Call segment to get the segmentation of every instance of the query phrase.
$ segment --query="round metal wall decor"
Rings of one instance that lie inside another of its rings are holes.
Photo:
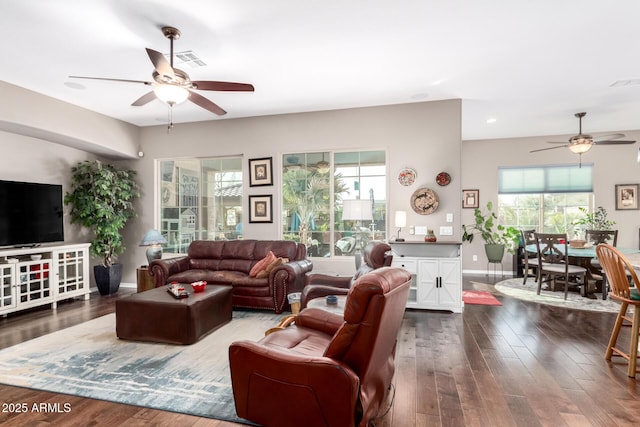
[[[415,182],[417,175],[415,170],[411,168],[403,168],[398,175],[398,181],[401,185],[405,186],[409,186],[413,184]]]
[[[437,193],[429,188],[424,187],[415,191],[412,195],[410,201],[411,206],[414,211],[419,214],[423,215],[427,215],[433,213],[438,207],[439,203],[439,199]]]

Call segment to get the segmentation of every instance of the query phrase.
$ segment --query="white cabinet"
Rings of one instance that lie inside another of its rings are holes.
[[[44,246],[29,248],[8,249],[0,250],[0,314],[5,314],[16,311],[46,304],[51,304],[54,310],[57,306],[57,302],[61,300],[78,297],[89,298],[90,286],[88,271],[89,249],[90,244],[84,244],[53,246]]]
[[[394,254],[392,266],[404,268],[412,274],[412,280],[407,304],[407,308],[442,310],[447,310],[458,313],[462,312],[464,305],[462,299],[462,276],[459,243],[443,243],[439,244],[415,242],[391,242]]]

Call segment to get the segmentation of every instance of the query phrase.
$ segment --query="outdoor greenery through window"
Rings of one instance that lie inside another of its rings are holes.
[[[191,241],[200,239],[213,240],[233,240],[242,238],[242,157],[230,158],[189,159],[179,160],[160,160],[158,166],[160,186],[158,186],[160,205],[160,231],[168,242],[163,250],[168,253],[185,253]]]
[[[386,174],[386,151],[374,151],[299,153],[283,154],[283,175],[282,238],[305,243],[308,249],[308,255],[313,257],[346,256],[354,256],[358,243],[362,249],[370,240],[381,240],[386,238],[387,183]]]
[[[546,166],[511,168],[499,168],[498,214],[502,225],[514,227],[520,229],[535,229],[540,232],[555,233],[566,233],[572,238],[574,230],[573,222],[584,215],[579,208],[584,208],[590,213],[593,209],[593,197],[592,164],[583,164],[582,167],[571,165]]]

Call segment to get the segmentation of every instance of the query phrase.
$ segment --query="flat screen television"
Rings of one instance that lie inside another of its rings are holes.
[[[31,246],[43,243],[64,241],[62,185],[9,181],[0,180],[0,247],[13,246]]]

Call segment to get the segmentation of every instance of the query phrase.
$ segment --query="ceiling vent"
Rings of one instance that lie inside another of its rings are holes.
[[[622,87],[629,86],[640,85],[640,79],[630,79],[626,80],[618,80],[611,84],[610,87]]]

